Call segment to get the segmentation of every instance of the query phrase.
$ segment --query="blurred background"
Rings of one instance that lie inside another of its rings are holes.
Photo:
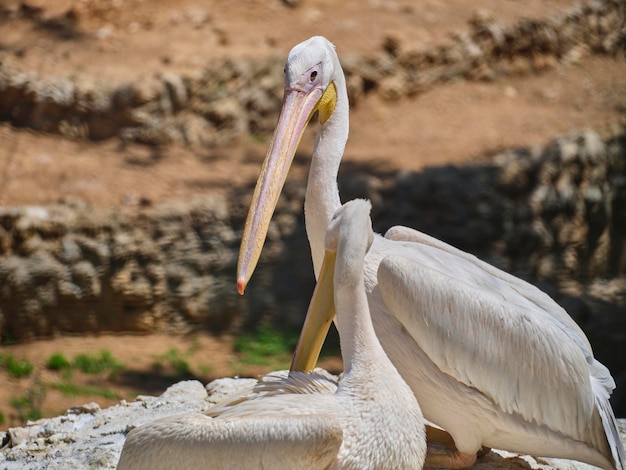
[[[302,207],[314,127],[307,130],[274,217],[260,263],[244,297],[236,294],[235,267],[243,221],[282,100],[283,64],[291,47],[312,35],[324,35],[335,43],[347,77],[351,104],[351,134],[340,172],[341,198],[370,197],[377,232],[401,223],[445,240],[539,286],[564,306],[587,333],[598,359],[610,368],[618,386],[612,400],[618,417],[626,417],[626,51],[625,6],[621,1],[523,0],[375,0],[336,2],[328,0],[205,1],[197,0],[5,0],[0,3],[0,381],[0,429],[63,412],[70,406],[96,400],[102,407],[141,394],[159,394],[175,381],[193,377],[205,382],[226,375],[252,376],[288,366],[314,283]],[[321,365],[339,373],[341,365],[336,335],[329,339]]]

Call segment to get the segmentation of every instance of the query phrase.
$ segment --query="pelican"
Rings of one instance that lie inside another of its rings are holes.
[[[262,468],[283,469],[421,469],[426,455],[426,442],[423,416],[414,395],[385,354],[376,337],[370,318],[364,285],[363,266],[365,254],[373,239],[368,200],[354,200],[340,208],[328,227],[325,262],[305,320],[303,336],[315,336],[321,324],[330,322],[334,313],[326,308],[329,295],[333,300],[344,365],[344,376],[337,386],[322,375],[295,374],[291,377],[278,376],[259,383],[251,397],[235,398],[207,412],[211,417],[201,414],[191,414],[161,419],[135,429],[129,433],[121,455],[118,470],[215,468],[220,469]],[[308,339],[301,339],[294,355],[295,360]]]
[[[533,286],[439,240],[405,227],[393,227],[384,236],[376,235],[364,265],[365,286],[375,332],[389,358],[416,395],[426,419],[447,431],[455,444],[446,455],[427,455],[427,465],[461,468],[472,465],[483,445],[537,456],[575,459],[606,469],[624,469],[626,460],[609,399],[615,384],[607,368],[594,359],[589,340],[568,314],[546,294]],[[305,219],[315,273],[319,276],[324,256],[324,236],[326,227],[340,204],[336,175],[348,137],[349,107],[345,78],[334,45],[319,35],[297,45],[290,51],[285,68],[285,84],[283,106],[253,196],[242,239],[237,274],[238,291],[242,295],[257,263],[271,218],[304,129],[316,112],[319,120],[305,198]],[[318,337],[293,365],[294,370],[309,370],[316,361],[321,347]]]

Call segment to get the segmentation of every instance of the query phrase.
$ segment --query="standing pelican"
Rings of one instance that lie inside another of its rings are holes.
[[[615,386],[608,369],[595,359],[586,336],[562,308],[537,288],[438,240],[406,227],[394,227],[383,237],[377,235],[364,263],[365,284],[374,328],[384,350],[417,397],[426,419],[448,431],[457,449],[448,454],[427,459],[428,464],[458,468],[470,466],[483,445],[540,456],[576,459],[607,469],[624,469],[626,460],[608,397]],[[242,294],[256,266],[276,203],[303,131],[313,114],[318,111],[319,123],[309,174],[305,203],[306,226],[316,277],[322,267],[325,229],[340,202],[336,177],[348,135],[349,108],[345,78],[333,45],[323,37],[314,37],[292,48],[286,64],[283,107],[254,193],[243,236],[238,265],[238,290]],[[293,368],[300,370],[310,370],[320,349],[319,338],[312,342],[309,355],[301,353]]]
[[[365,254],[374,239],[369,217],[370,203],[363,200],[355,200],[340,208],[328,227],[326,260],[307,315],[303,336],[320,328],[320,323],[332,321],[325,302],[329,295],[334,301],[345,374],[336,388],[327,378],[300,373],[259,383],[257,394],[208,411],[212,418],[202,414],[193,414],[161,419],[129,432],[117,470],[217,468],[222,469],[264,468],[281,469],[422,469],[426,448],[423,416],[414,395],[385,354],[376,337],[370,318],[364,284],[363,266]],[[306,342],[300,340],[294,356],[295,361]]]

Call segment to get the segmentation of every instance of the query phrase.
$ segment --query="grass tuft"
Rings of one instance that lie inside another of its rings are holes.
[[[241,362],[252,365],[266,365],[271,366],[288,362],[297,341],[297,336],[279,333],[270,326],[263,326],[255,332],[241,334],[235,341],[234,347],[237,352],[241,353]]]
[[[172,379],[179,379],[193,377],[193,374],[186,358],[194,353],[191,349],[186,353],[182,353],[176,348],[170,348],[164,355],[155,356],[155,361],[153,364],[153,370],[158,373],[161,374],[168,368],[174,372]]]
[[[71,365],[70,361],[61,353],[55,353],[50,356],[46,362],[46,367],[50,370],[60,370],[69,369]]]
[[[116,399],[120,398],[116,392],[110,389],[101,387],[86,385],[82,385],[66,382],[55,382],[53,383],[49,383],[48,386],[60,392],[65,396],[71,397],[78,396],[95,396],[107,399]]]
[[[85,353],[76,355],[72,364],[72,366],[84,373],[94,375],[109,371],[114,374],[123,368],[123,364],[117,361],[109,351],[103,350],[98,353],[90,354]]]
[[[0,355],[0,366],[5,369],[10,376],[17,378],[22,378],[30,376],[34,370],[34,364],[27,359],[17,359],[11,354]]]

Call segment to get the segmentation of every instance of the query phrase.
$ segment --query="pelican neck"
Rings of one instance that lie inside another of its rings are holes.
[[[338,64],[339,76],[334,80],[337,91],[337,101],[335,110],[329,119],[323,124],[319,123],[309,173],[305,201],[305,220],[307,233],[311,249],[315,275],[317,280],[322,265],[325,247],[325,236],[328,225],[335,212],[341,205],[337,181],[338,170],[348,137],[349,129],[349,106],[345,78]]]

